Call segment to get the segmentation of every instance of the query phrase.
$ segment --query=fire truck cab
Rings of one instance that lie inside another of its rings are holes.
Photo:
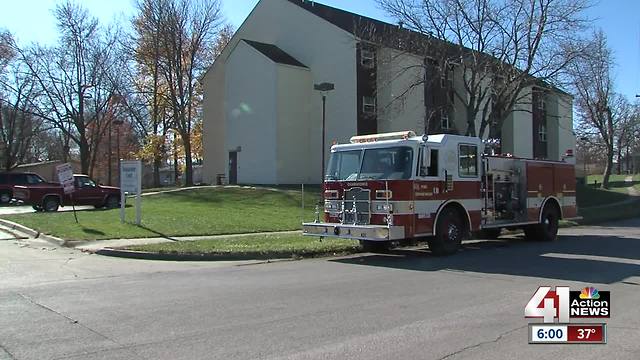
[[[573,165],[565,162],[524,159],[507,156],[484,156],[483,142],[479,138],[445,134],[417,136],[411,131],[351,137],[350,144],[333,145],[323,187],[324,203],[324,217],[320,218],[321,209],[316,210],[316,221],[302,224],[304,235],[357,239],[369,249],[379,249],[402,239],[426,239],[432,252],[437,255],[454,254],[459,248],[463,239],[480,232],[486,237],[498,236],[501,228],[523,228],[528,240],[552,241],[557,237],[558,220],[576,218],[575,181]]]

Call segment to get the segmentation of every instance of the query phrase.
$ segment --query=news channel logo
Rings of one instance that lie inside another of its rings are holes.
[[[533,295],[525,307],[525,318],[536,319],[542,318],[542,322],[533,322],[529,324],[529,344],[551,344],[593,343],[606,344],[607,336],[606,323],[585,323],[577,324],[571,319],[597,319],[610,318],[610,311],[611,299],[609,291],[602,291],[592,286],[588,286],[574,292],[567,286],[558,286],[554,288],[547,286],[540,286]]]
[[[553,290],[552,287],[544,286],[540,286],[530,299],[525,308],[525,318],[542,318],[544,323],[551,323],[555,322],[564,323],[569,323],[572,318],[610,318],[610,291],[600,291],[596,288],[592,286],[585,287],[578,291],[571,291],[569,287],[559,286]]]

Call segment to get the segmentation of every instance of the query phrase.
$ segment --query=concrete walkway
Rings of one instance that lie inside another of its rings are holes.
[[[100,240],[96,241],[81,242],[74,246],[76,249],[93,252],[105,248],[117,248],[135,245],[142,245],[162,243],[172,242],[209,240],[222,239],[255,235],[273,235],[296,234],[300,234],[301,230],[295,230],[293,231],[267,232],[232,234],[220,235],[198,236],[170,237],[141,238],[123,239]]]

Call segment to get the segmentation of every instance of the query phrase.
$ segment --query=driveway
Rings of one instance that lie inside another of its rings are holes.
[[[0,208],[0,215],[9,215],[18,214],[33,213],[36,211],[30,206],[8,205],[2,205]],[[94,209],[94,206],[76,206],[76,210],[89,210]],[[68,206],[58,208],[59,212],[73,211],[73,207]]]
[[[559,241],[552,243],[528,243],[520,238],[470,243],[456,256],[437,258],[422,250],[399,250],[386,255],[363,254],[340,258],[264,263],[184,263],[130,260],[91,255],[34,241],[13,240],[9,233],[0,245],[0,359],[395,359],[638,359],[640,326],[640,225],[639,219],[604,226],[563,229]],[[608,345],[528,345],[524,306],[539,286],[569,286],[574,290],[589,286],[611,291],[612,317],[608,320]]]

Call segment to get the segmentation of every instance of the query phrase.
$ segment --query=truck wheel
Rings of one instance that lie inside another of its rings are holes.
[[[10,192],[4,191],[0,193],[0,203],[2,204],[6,204],[10,202],[12,198],[12,194]]]
[[[117,208],[120,206],[120,199],[116,196],[113,195],[108,197],[105,203],[105,207],[108,209],[112,209]]]
[[[44,199],[43,203],[43,207],[44,211],[49,212],[54,212],[58,210],[59,206],[59,199],[53,196],[49,196]]]
[[[433,254],[437,256],[450,255],[457,252],[461,244],[465,229],[464,224],[457,211],[452,208],[446,208],[441,214],[438,219],[436,226],[436,236],[428,241],[429,248]]]
[[[542,241],[549,242],[557,239],[558,225],[560,215],[556,207],[552,205],[546,205],[542,214],[542,223],[535,225],[530,225],[524,228],[525,238],[530,241]]]

